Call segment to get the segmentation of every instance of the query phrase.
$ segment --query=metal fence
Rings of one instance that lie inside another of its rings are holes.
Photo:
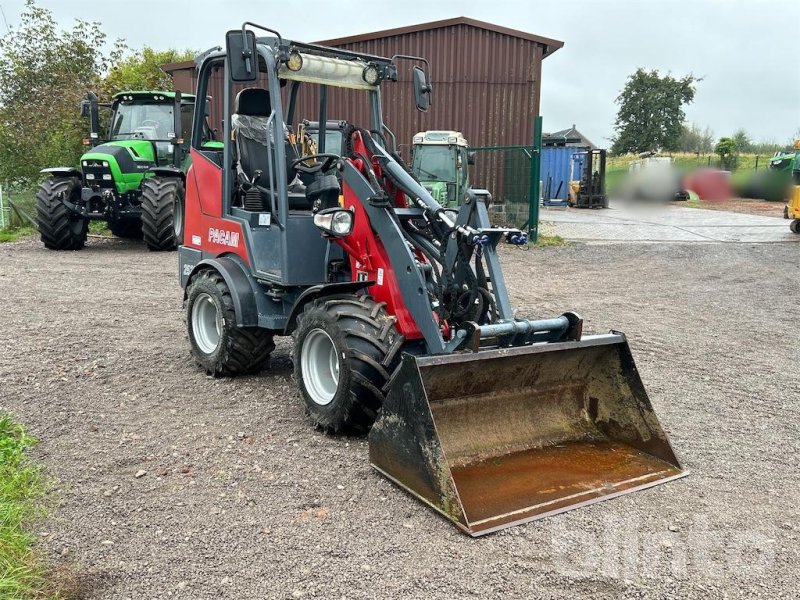
[[[531,224],[530,214],[531,198],[537,195],[534,176],[535,163],[538,159],[538,155],[533,146],[495,146],[470,148],[475,154],[475,169],[470,181],[471,187],[487,189],[492,194],[493,204],[491,211],[495,224],[525,228],[529,228]]]

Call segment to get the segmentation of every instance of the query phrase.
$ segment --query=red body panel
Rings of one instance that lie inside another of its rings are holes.
[[[246,264],[250,263],[245,245],[242,227],[238,222],[222,218],[222,173],[221,168],[202,154],[191,148],[192,164],[187,173],[185,199],[185,224],[184,245],[215,255],[234,253],[243,259]]]
[[[384,248],[370,227],[368,215],[352,189],[343,181],[344,207],[354,210],[354,229],[348,237],[335,239],[350,257],[350,264],[353,280],[371,280],[376,282],[368,291],[378,302],[385,302],[388,314],[397,316],[397,329],[407,340],[420,339],[422,335],[405,306],[400,288]]]
[[[351,273],[354,281],[368,279],[377,283],[368,290],[378,302],[385,302],[388,313],[397,317],[397,329],[408,340],[420,339],[423,337],[414,320],[406,308],[398,282],[384,247],[371,228],[367,213],[353,190],[343,181],[344,207],[354,210],[354,227],[352,233],[344,238],[335,239],[350,256]],[[370,157],[359,132],[354,132],[353,137],[353,148],[355,153]],[[406,199],[402,193],[389,190],[396,204],[403,207]],[[365,175],[367,169],[360,158],[349,161]],[[381,175],[379,166],[373,162],[372,168],[380,181]],[[419,290],[423,294],[427,294],[427,290]]]

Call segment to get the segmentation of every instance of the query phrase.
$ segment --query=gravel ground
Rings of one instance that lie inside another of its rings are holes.
[[[800,250],[795,244],[607,244],[505,252],[503,257],[514,303],[530,316],[546,316],[572,308],[587,317],[586,330],[600,332],[613,328],[626,332],[659,417],[691,475],[676,482],[473,540],[369,469],[365,441],[326,436],[311,428],[292,380],[287,340],[280,340],[269,371],[233,380],[209,378],[192,363],[184,330],[174,254],[148,253],[140,243],[93,239],[78,253],[48,252],[32,239],[0,247],[0,282],[6,343],[0,347],[0,408],[11,411],[40,438],[39,456],[56,481],[53,517],[40,526],[42,546],[56,562],[69,564],[87,579],[90,598],[702,598],[794,598],[800,581],[800,495],[798,422],[800,333],[798,265]]]

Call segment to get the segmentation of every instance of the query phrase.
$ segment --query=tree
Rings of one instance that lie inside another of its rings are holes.
[[[713,151],[714,141],[714,134],[708,126],[704,130],[695,124],[688,125],[684,124],[681,129],[677,144],[676,150],[683,152],[707,153]]]
[[[110,96],[118,92],[126,90],[173,90],[171,77],[162,70],[161,66],[168,63],[192,60],[200,52],[191,50],[185,50],[181,51],[174,49],[159,51],[145,46],[139,53],[128,56],[116,63],[111,69],[105,79],[103,89],[106,95]]]
[[[629,76],[624,88],[616,99],[616,103],[620,105],[615,124],[616,135],[613,139],[612,152],[617,154],[642,152],[653,150],[676,150],[685,116],[683,106],[692,102],[695,94],[695,83],[701,80],[690,75],[677,79],[668,74],[662,77],[657,70],[647,71],[639,67],[636,72]]]
[[[727,170],[732,170],[735,166],[736,160],[737,148],[735,140],[727,137],[722,137],[716,145],[714,151],[719,156],[722,167]]]
[[[36,6],[33,0],[27,0],[20,24],[0,39],[0,179],[28,184],[38,179],[42,167],[75,164],[82,148],[81,139],[86,135],[86,125],[80,117],[79,105],[87,90],[96,89],[103,73],[123,54],[124,46],[119,39],[110,51],[104,51],[107,37],[98,24],[76,20],[71,29],[63,30],[58,27],[50,11]]]
[[[736,146],[736,152],[742,152],[747,153],[752,152],[753,144],[749,136],[744,129],[738,129],[734,134],[731,139],[735,142]]]

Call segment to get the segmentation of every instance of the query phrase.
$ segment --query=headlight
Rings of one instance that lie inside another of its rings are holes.
[[[376,85],[379,81],[380,77],[380,73],[377,67],[372,64],[368,64],[364,69],[362,73],[362,77],[364,81],[370,85]]]
[[[338,211],[333,215],[332,222],[332,229],[334,233],[341,235],[346,235],[351,232],[353,224],[353,214],[348,211]]]
[[[112,178],[111,174],[103,174],[102,176],[103,180],[110,181]]]
[[[458,137],[454,136],[450,136],[449,138],[448,136],[448,143],[451,144],[457,144],[458,140]]]
[[[290,53],[286,65],[289,70],[295,72],[299,71],[303,65],[303,59],[300,53],[294,48]]]
[[[281,79],[355,89],[373,90],[377,87],[369,83],[363,78],[365,67],[364,62],[304,53],[297,53],[300,59],[297,71],[292,70],[289,65],[282,63],[278,69],[278,75]],[[289,61],[293,60],[290,54]]]
[[[338,237],[343,237],[348,235],[352,232],[354,221],[354,213],[350,210],[335,207],[327,209],[315,214],[313,220],[315,225],[319,228],[326,234]]]
[[[103,167],[107,167],[109,166],[107,161],[103,161],[102,164]]]
[[[91,174],[86,174],[85,177],[88,180],[93,180],[95,179],[95,175],[90,173]]]
[[[416,144],[422,144],[424,140],[424,137],[422,136],[415,136],[413,139],[413,143]]]

